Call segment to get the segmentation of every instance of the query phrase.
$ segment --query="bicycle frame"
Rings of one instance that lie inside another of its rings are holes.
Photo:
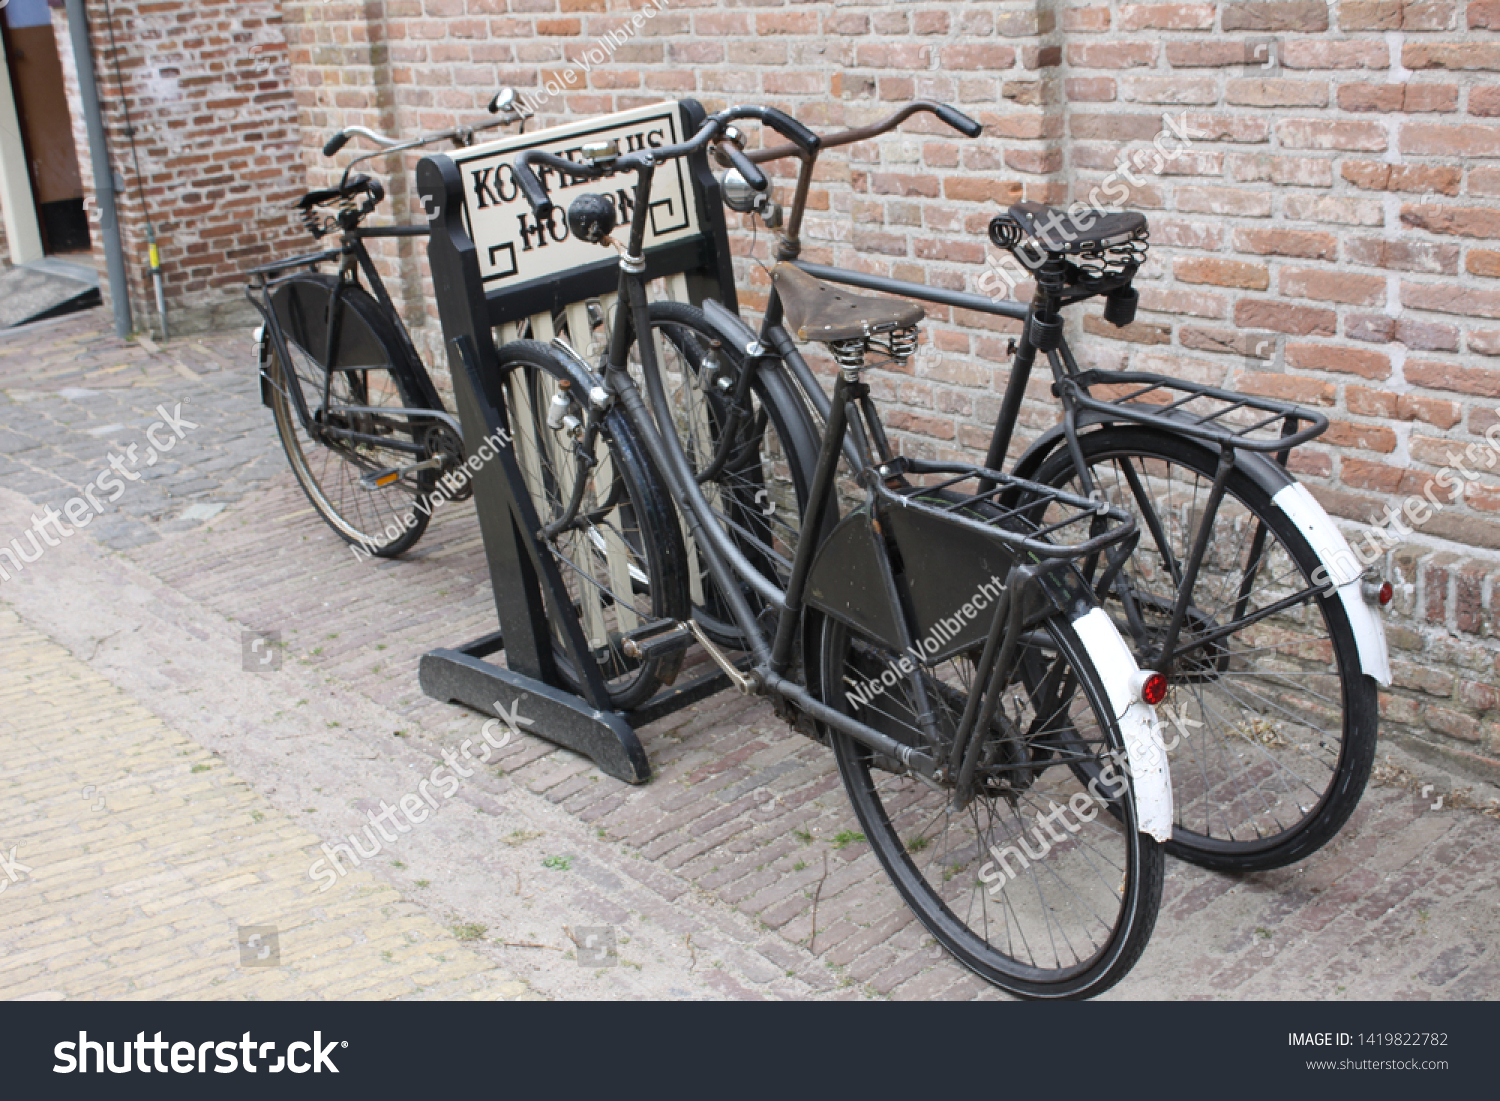
[[[1079,432],[1089,426],[1123,421],[1149,424],[1217,448],[1220,459],[1194,542],[1184,563],[1172,557],[1163,529],[1134,470],[1126,469],[1126,479],[1153,536],[1178,584],[1168,626],[1149,662],[1168,677],[1183,653],[1210,645],[1224,636],[1333,588],[1312,585],[1245,617],[1266,536],[1264,524],[1258,524],[1251,543],[1251,567],[1242,581],[1231,624],[1177,647],[1230,475],[1241,462],[1240,452],[1271,453],[1284,471],[1292,448],[1326,429],[1328,422],[1324,416],[1284,403],[1253,399],[1148,373],[1082,372],[1063,337],[1046,356],[1062,408],[1061,443],[1069,451],[1084,494],[1093,499],[1097,493],[1081,450]],[[777,239],[776,259],[791,262],[818,278],[878,292],[1022,321],[1022,334],[1011,343],[1013,361],[984,462],[987,470],[1003,471],[1039,350],[1031,340],[1031,318],[1038,313],[1055,314],[1059,306],[1042,298],[1041,290],[1029,305],[800,261],[800,230],[817,156],[786,144],[748,154],[758,164],[791,156],[801,161],[785,230]],[[827,425],[831,410],[820,386],[783,324],[779,292],[773,283],[759,333],[747,340],[748,327],[723,308],[705,311],[746,354],[746,377],[774,358],[784,363]],[[1095,381],[1140,383],[1139,395],[1164,386],[1190,390],[1190,396],[1147,415],[1120,410],[1120,405],[1092,399],[1087,388]],[[1209,424],[1232,410],[1249,406],[1270,413],[1256,428],[1282,421],[1282,435],[1274,441],[1252,440]],[[919,100],[880,123],[824,138],[821,149],[865,140],[886,132],[919,111],[937,112],[938,105]],[[1224,400],[1230,407],[1198,419],[1173,413],[1196,396]],[[1146,630],[1141,612],[1127,585],[1117,589],[1132,633],[1143,639]],[[1038,465],[1051,446],[1022,455],[1013,474]],[[1095,588],[1101,600],[1120,574],[1117,566],[1102,572]],[[738,405],[748,391],[748,378],[742,378],[735,394]],[[715,472],[723,463],[718,455],[708,469]],[[878,440],[882,453],[890,452],[884,438]]]
[[[655,151],[655,158],[635,165],[637,183],[627,244],[622,251],[618,294],[623,308],[615,311],[603,382],[610,400],[620,402],[658,471],[683,506],[686,523],[749,648],[748,672],[729,660],[694,624],[683,625],[744,691],[762,691],[789,701],[808,715],[936,782],[956,778],[955,801],[961,806],[978,757],[974,731],[988,726],[1007,676],[1009,662],[1045,596],[1034,582],[1079,557],[1096,554],[1134,534],[1134,525],[1120,509],[1108,510],[1116,527],[1071,547],[1025,539],[1025,551],[1045,561],[1023,566],[1018,546],[985,641],[974,683],[984,689],[972,694],[945,757],[936,719],[920,672],[911,676],[919,727],[928,745],[910,746],[823,703],[788,673],[806,613],[809,578],[830,516],[837,514],[835,480],[840,456],[852,448],[857,473],[874,516],[878,485],[898,474],[893,463],[916,472],[940,472],[937,464],[919,464],[892,456],[859,368],[842,369],[829,400],[802,362],[799,370],[811,383],[807,397],[822,397],[826,424],[802,519],[802,531],[785,588],[758,570],[719,525],[676,439],[664,440],[628,369],[629,348],[635,335],[645,384],[659,406],[665,406],[662,380],[651,333],[642,254],[654,167],[686,147]],[[743,580],[775,611],[774,631],[765,631],[739,586]],[[878,545],[886,597],[894,608],[902,607],[885,545]],[[895,644],[905,653],[917,645],[907,618],[897,615]],[[776,341],[791,339],[780,326],[779,304],[774,295],[765,330]],[[1090,515],[1097,511],[1089,500],[1050,490],[1052,497]],[[953,515],[951,523],[1000,535],[990,526]],[[553,346],[587,368],[563,340]],[[982,471],[996,483],[1013,484],[998,472]],[[876,448],[873,455],[860,428],[867,428]]]
[[[264,331],[284,364],[292,362],[286,338],[269,300],[273,291],[302,269],[337,260],[341,274],[331,297],[320,364],[337,363],[339,324],[346,287],[358,285],[361,272],[379,307],[392,320],[413,375],[432,407],[412,409],[390,406],[339,405],[336,412],[380,416],[428,417],[446,423],[461,436],[459,420],[443,410],[441,402],[364,242],[366,238],[426,237],[427,226],[355,227],[343,230],[339,247],[295,257],[254,268],[246,273],[252,279],[245,294],[264,320]],[[301,386],[283,389],[308,434],[317,440],[375,444],[387,450],[422,455],[425,447],[393,437],[376,437],[317,421],[307,403]],[[331,412],[334,368],[325,371],[322,408]],[[290,273],[277,280],[269,277],[280,273]]]

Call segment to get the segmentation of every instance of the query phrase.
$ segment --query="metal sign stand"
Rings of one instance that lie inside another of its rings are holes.
[[[467,454],[510,425],[494,334],[530,317],[534,333],[551,335],[554,314],[587,321],[586,300],[615,292],[619,273],[614,259],[597,260],[599,248],[569,240],[562,208],[547,225],[537,225],[507,174],[516,154],[536,145],[565,156],[586,141],[617,136],[623,150],[638,142],[668,145],[694,133],[706,115],[699,103],[687,100],[494,142],[453,155],[430,155],[417,166],[417,188],[431,221],[428,254]],[[457,648],[433,650],[422,657],[419,680],[426,695],[488,712],[502,708],[534,720],[526,731],[590,756],[605,773],[635,784],[650,779],[650,766],[634,728],[723,689],[728,679],[718,672],[664,691],[632,713],[614,712],[554,558],[532,536],[541,527],[512,447],[503,447],[473,475],[474,494],[501,630]],[[735,309],[732,270],[719,187],[704,157],[680,162],[676,193],[666,188],[655,240],[646,250],[648,279],[669,278],[694,302],[711,295]],[[573,668],[582,671],[582,694],[565,687],[558,674],[553,622]],[[488,660],[504,649],[505,666]],[[566,181],[553,181],[554,192],[566,191]],[[608,180],[581,189],[605,190]]]

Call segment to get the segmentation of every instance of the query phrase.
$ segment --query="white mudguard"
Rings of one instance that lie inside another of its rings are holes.
[[[1278,491],[1272,500],[1300,530],[1318,557],[1337,591],[1352,629],[1362,670],[1384,686],[1392,683],[1387,645],[1382,623],[1375,611],[1363,598],[1361,591],[1363,566],[1342,534],[1313,495],[1301,483],[1293,483]]]
[[[1104,609],[1095,607],[1072,623],[1103,682],[1123,736],[1133,788],[1139,830],[1164,843],[1171,839],[1173,824],[1172,794],[1166,753],[1156,710],[1138,699],[1134,687],[1138,667],[1129,649]]]

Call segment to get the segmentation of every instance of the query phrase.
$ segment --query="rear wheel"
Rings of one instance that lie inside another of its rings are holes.
[[[395,557],[420,540],[430,518],[429,498],[441,469],[423,465],[443,428],[440,421],[390,410],[427,408],[409,360],[380,307],[361,287],[345,285],[335,298],[336,277],[309,273],[286,280],[271,297],[291,362],[285,362],[269,336],[263,344],[261,370],[270,382],[272,414],[292,471],[314,508],[341,538],[375,556]],[[331,315],[336,334],[331,358],[325,340]]]
[[[1143,952],[1156,919],[1163,882],[1162,846],[1138,830],[1131,780],[1116,769],[1092,793],[1075,767],[1083,762],[1097,774],[1124,757],[1122,736],[1097,671],[1072,625],[1055,615],[1023,641],[980,754],[975,797],[963,809],[954,809],[950,785],[928,782],[837,730],[829,729],[840,772],[867,839],[903,897],[933,936],[975,974],[1016,995],[1038,998],[1088,997],[1121,980]],[[907,745],[926,744],[917,722],[919,682],[945,744],[935,747],[943,760],[975,684],[978,650],[922,665],[829,619],[823,629],[821,693],[825,703]]]
[[[570,601],[567,609],[548,608],[560,676],[578,692],[584,681],[567,651],[558,616],[575,617],[615,710],[630,710],[646,702],[664,682],[674,679],[683,659],[681,651],[640,661],[625,654],[629,634],[660,620],[678,621],[689,615],[686,558],[670,500],[648,465],[645,454],[620,407],[606,413],[592,455],[581,456],[575,426],[585,422],[589,379],[565,366],[547,346],[533,341],[515,341],[501,348],[498,357],[515,458],[543,529],[564,516],[583,476],[582,500],[572,525],[542,538],[542,546],[553,558]]]
[[[1375,682],[1361,671],[1354,636],[1339,597],[1311,591],[1320,560],[1294,523],[1254,480],[1238,470],[1232,472],[1184,624],[1168,697],[1160,710],[1170,756],[1176,822],[1169,853],[1220,870],[1249,871],[1280,867],[1306,857],[1328,842],[1353,813],[1372,769],[1378,721]],[[1085,435],[1080,441],[1093,480],[1109,501],[1136,515],[1142,540],[1109,595],[1106,607],[1143,667],[1153,665],[1177,592],[1177,578],[1197,534],[1218,456],[1189,440],[1146,429],[1116,427]],[[1034,480],[1079,492],[1081,487],[1066,448],[1042,461]],[[1256,619],[1283,600],[1287,605]]]

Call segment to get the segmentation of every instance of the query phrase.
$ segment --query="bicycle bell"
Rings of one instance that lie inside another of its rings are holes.
[[[764,192],[754,189],[737,169],[731,167],[724,170],[720,175],[719,180],[724,203],[731,210],[742,214],[755,213],[760,214],[767,227],[774,229],[780,227],[782,211],[780,205],[773,200],[768,190]]]

